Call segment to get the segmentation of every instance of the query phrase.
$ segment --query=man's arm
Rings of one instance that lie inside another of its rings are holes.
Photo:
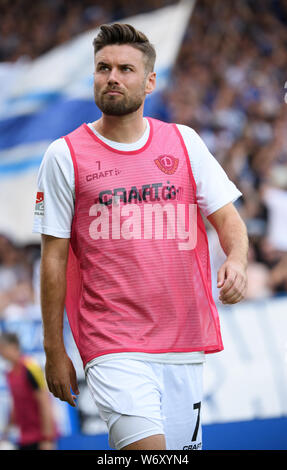
[[[47,450],[54,449],[56,437],[55,432],[53,414],[52,408],[47,389],[40,388],[37,390],[35,390],[35,395],[39,405],[41,420],[43,438],[40,444],[41,450]]]
[[[71,388],[75,395],[79,393],[77,384],[76,373],[73,365],[65,350],[63,335],[63,319],[66,290],[66,271],[69,248],[69,238],[59,238],[42,234],[41,267],[41,305],[43,325],[44,341],[44,347],[46,355],[46,363],[45,370],[47,383],[50,391],[57,397],[63,401],[67,401],[70,405],[75,406],[74,396],[71,392]]]
[[[27,370],[27,378],[33,390],[33,392],[38,403],[39,411],[41,422],[42,439],[40,445],[41,450],[49,450],[54,449],[56,437],[56,431],[54,419],[52,406],[49,394],[47,389],[44,375],[42,369],[38,363],[30,358],[26,358],[25,363]]]
[[[9,433],[12,426],[17,426],[15,422],[15,418],[14,405],[13,400],[12,400],[10,409],[9,409],[7,422],[6,422],[1,434],[0,439],[0,441],[9,441]]]
[[[221,246],[227,258],[218,271],[217,282],[217,287],[221,289],[219,299],[225,304],[233,304],[238,302],[245,298],[247,286],[247,276],[246,271],[247,267],[248,245],[248,237],[246,227],[238,212],[231,202],[209,216],[207,218],[213,226],[217,232]]]

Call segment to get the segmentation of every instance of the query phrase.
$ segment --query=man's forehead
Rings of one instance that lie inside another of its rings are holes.
[[[143,61],[143,52],[128,44],[114,45],[109,45],[105,46],[101,49],[95,54],[95,63],[102,62],[107,62],[130,63],[128,64],[134,63],[135,65]]]

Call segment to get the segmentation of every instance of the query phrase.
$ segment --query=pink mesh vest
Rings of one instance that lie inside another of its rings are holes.
[[[84,365],[93,358],[109,353],[130,352],[142,352],[151,353],[203,351],[211,353],[223,350],[218,313],[212,297],[209,255],[206,231],[196,200],[196,188],[186,148],[176,125],[149,118],[150,136],[144,147],[136,151],[117,151],[101,141],[85,123],[65,137],[73,160],[75,175],[75,211],[72,226],[67,274],[66,310],[72,332]]]

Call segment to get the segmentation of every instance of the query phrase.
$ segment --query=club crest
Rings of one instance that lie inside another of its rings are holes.
[[[175,173],[178,167],[179,159],[176,158],[170,155],[162,155],[160,156],[154,160],[158,168],[165,173],[170,175]]]

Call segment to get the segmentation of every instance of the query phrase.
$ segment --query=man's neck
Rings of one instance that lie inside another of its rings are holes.
[[[140,139],[143,135],[145,131],[146,127],[146,123],[144,119],[142,114],[133,113],[123,116],[108,116],[103,114],[100,119],[92,123],[96,131],[104,137],[108,139],[116,142],[127,143],[131,143],[135,142]]]
[[[15,357],[12,361],[11,359],[10,362],[11,371],[16,372],[19,370],[20,370],[22,363],[22,357],[20,354],[19,357]]]

